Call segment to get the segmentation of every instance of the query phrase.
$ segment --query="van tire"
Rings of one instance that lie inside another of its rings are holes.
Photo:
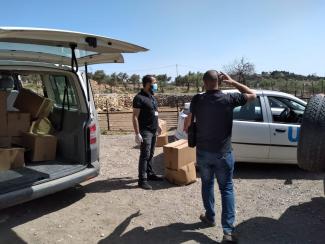
[[[325,171],[325,98],[324,94],[319,94],[312,97],[308,103],[304,113],[301,127],[300,136],[298,144],[297,156],[298,160],[298,164],[300,168],[310,171]]]

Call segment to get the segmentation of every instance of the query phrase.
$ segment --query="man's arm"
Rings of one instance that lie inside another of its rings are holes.
[[[138,108],[133,108],[133,112],[132,119],[134,131],[136,135],[139,134],[139,125],[138,118],[140,113],[140,109]]]
[[[222,81],[234,87],[240,91],[241,93],[245,94],[246,98],[247,98],[247,102],[248,102],[252,101],[256,99],[256,95],[255,91],[244,85],[238,82],[231,78],[228,74],[221,72],[222,77],[223,79]]]
[[[192,113],[189,113],[187,117],[185,118],[184,123],[184,128],[183,130],[187,133],[188,133],[188,129],[191,125],[192,117]]]

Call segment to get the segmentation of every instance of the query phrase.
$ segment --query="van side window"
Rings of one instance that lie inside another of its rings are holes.
[[[24,75],[20,76],[20,78],[21,84],[23,88],[31,90],[41,96],[45,96],[44,91],[45,91],[45,87],[44,87],[41,75],[37,74],[30,74],[28,75]]]
[[[233,118],[234,120],[245,121],[254,121],[259,122],[263,121],[263,118],[261,106],[260,97],[259,97],[253,101],[248,103],[245,105],[240,107],[236,107],[233,112]]]
[[[55,96],[50,98],[53,100],[56,107],[62,107],[64,96],[65,91],[67,88],[68,95],[65,99],[65,108],[68,108],[68,102],[70,107],[70,108],[77,109],[78,109],[78,105],[76,93],[73,86],[72,85],[68,78],[68,77],[60,75],[50,75],[49,80],[50,78],[51,87],[54,95]]]

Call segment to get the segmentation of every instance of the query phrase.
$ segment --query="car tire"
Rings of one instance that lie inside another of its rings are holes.
[[[319,94],[312,97],[308,103],[304,113],[301,127],[300,136],[298,144],[297,156],[298,160],[298,164],[300,168],[310,171],[325,171],[325,98],[324,94]]]

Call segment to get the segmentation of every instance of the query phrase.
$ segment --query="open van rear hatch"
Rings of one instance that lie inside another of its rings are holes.
[[[31,28],[22,28],[0,27],[0,60],[26,61],[37,62],[52,63],[52,64],[77,66],[104,63],[124,63],[122,53],[131,53],[147,51],[145,48],[132,44],[114,39],[95,35],[76,32],[58,30]]]

